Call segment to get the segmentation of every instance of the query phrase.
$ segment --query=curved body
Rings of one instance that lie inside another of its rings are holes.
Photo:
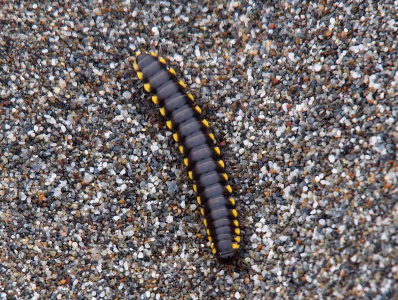
[[[204,217],[204,222],[213,253],[217,255],[220,261],[227,263],[233,259],[239,247],[240,237],[240,231],[235,208],[235,201],[230,196],[232,189],[227,183],[228,177],[224,170],[224,163],[220,158],[220,149],[214,146],[214,135],[208,132],[208,122],[202,118],[200,108],[195,105],[192,95],[185,92],[185,84],[177,79],[173,69],[168,69],[164,59],[158,58],[155,53],[150,54],[139,54],[134,65],[138,78],[145,81],[144,88],[147,92],[153,93],[152,99],[159,107],[161,114],[167,118],[167,126],[175,131],[173,138],[180,143],[180,150],[184,156],[184,162],[188,169],[189,177],[195,181],[194,189],[198,194],[197,200],[201,206],[201,212]]]

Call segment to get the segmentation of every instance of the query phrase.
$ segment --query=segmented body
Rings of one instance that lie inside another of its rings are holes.
[[[148,92],[153,93],[152,101],[159,106],[160,113],[168,119],[166,126],[176,132],[172,135],[176,141],[180,143],[180,150],[184,156],[184,162],[188,169],[189,177],[195,181],[193,188],[198,193],[197,200],[201,206],[201,213],[203,214],[208,238],[211,243],[212,253],[217,255],[218,259],[223,262],[230,262],[234,257],[239,247],[240,237],[240,232],[234,198],[230,197],[232,190],[231,186],[227,183],[228,177],[224,170],[224,163],[220,158],[220,149],[214,145],[215,138],[208,130],[208,122],[201,117],[201,110],[194,102],[193,96],[184,90],[185,84],[177,79],[174,70],[167,68],[165,60],[153,53],[148,54],[138,54],[133,68],[137,71],[137,77],[145,82],[144,89]]]

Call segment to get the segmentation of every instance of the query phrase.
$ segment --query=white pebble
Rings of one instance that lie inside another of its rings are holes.
[[[159,147],[157,143],[155,143],[151,145],[151,151],[154,152],[159,150]]]
[[[58,196],[62,195],[61,188],[58,187],[54,189],[53,197],[54,195],[54,197],[58,197]]]
[[[174,56],[175,61],[180,62],[182,62],[183,61],[183,57],[181,55],[177,54]]]
[[[124,120],[124,119],[123,115],[117,115],[119,116],[115,116],[114,121],[117,122],[115,121],[120,121]]]
[[[86,173],[84,175],[83,181],[84,179],[84,182],[89,183],[93,180],[94,176],[92,175],[94,174]]]
[[[280,236],[279,239],[280,240],[283,242],[287,241],[289,238],[289,236]]]
[[[123,93],[123,97],[128,100],[129,98],[130,100],[132,95],[131,92],[127,91],[126,91],[124,92]]]
[[[24,192],[20,192],[19,195],[20,200],[24,201],[27,197],[26,196]]]
[[[296,62],[299,60],[294,56],[296,55],[292,52],[291,51],[288,55],[288,57],[292,62]]]
[[[159,31],[157,27],[155,26],[156,27],[152,27],[152,31],[155,36],[158,36],[159,35]]]
[[[202,57],[199,49],[197,47],[195,50],[195,55],[198,60],[202,59]]]
[[[252,265],[252,269],[257,273],[261,273],[261,270],[258,265]]]
[[[373,146],[374,145],[377,143],[378,139],[378,137],[376,136],[372,136],[369,140],[369,144]]]
[[[248,23],[250,20],[246,15],[242,15],[241,17],[240,15],[240,21],[242,21],[245,25],[245,27],[248,27]]]
[[[128,237],[130,237],[134,235],[134,231],[132,230],[127,230],[129,231],[125,231],[125,235]]]
[[[357,79],[362,77],[361,73],[359,73],[355,71],[352,71],[350,72],[351,76],[355,79]]]

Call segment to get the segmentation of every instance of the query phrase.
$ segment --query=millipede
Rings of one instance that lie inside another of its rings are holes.
[[[204,217],[204,223],[213,254],[223,263],[229,263],[234,259],[239,248],[240,236],[239,224],[235,207],[235,200],[231,197],[232,188],[228,183],[228,176],[225,172],[225,165],[220,155],[220,149],[215,144],[215,137],[209,130],[209,123],[201,117],[202,110],[195,103],[193,95],[185,91],[185,85],[183,81],[177,79],[175,70],[167,67],[167,62],[156,54],[152,53],[137,53],[134,68],[137,73],[137,77],[144,82],[143,86],[145,91],[152,94],[152,101],[159,106],[160,113],[167,119],[166,125],[169,129],[174,131],[173,136],[174,140],[179,143],[179,149],[184,157],[184,163],[188,169],[188,177],[194,181],[193,188],[197,195],[197,200],[201,207],[201,212]]]

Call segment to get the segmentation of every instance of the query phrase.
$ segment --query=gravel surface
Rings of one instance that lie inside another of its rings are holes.
[[[147,4],[130,4],[138,1],[56,1],[0,1],[0,299],[391,299],[398,294],[398,11],[398,1],[206,1],[196,4],[185,1],[152,1]],[[138,51],[156,51],[168,60],[196,97],[212,127],[223,153],[237,202],[243,238],[240,260],[233,266],[220,265],[210,252],[193,190],[178,150],[154,105],[150,102],[132,68],[134,53]]]

